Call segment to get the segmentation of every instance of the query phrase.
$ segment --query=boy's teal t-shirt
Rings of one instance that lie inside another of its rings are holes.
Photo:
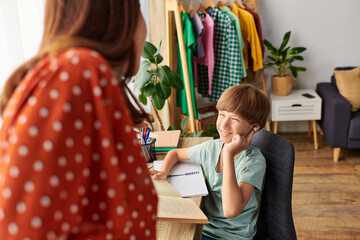
[[[260,207],[261,194],[263,188],[266,165],[265,159],[258,148],[254,145],[250,144],[247,150],[241,152],[239,156],[235,160],[235,167],[237,182],[245,182],[255,187],[252,195],[248,203],[240,215],[234,218],[225,218],[223,214],[222,201],[222,173],[216,172],[216,167],[223,144],[220,139],[211,140],[193,147],[189,148],[188,153],[190,160],[202,165],[206,176],[206,181],[209,192],[209,195],[205,197],[204,206],[205,212],[210,223],[203,226],[203,235],[216,239],[252,239],[256,232],[256,225]]]

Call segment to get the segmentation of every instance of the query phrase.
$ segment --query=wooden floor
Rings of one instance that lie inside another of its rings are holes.
[[[334,164],[332,150],[328,145],[324,136],[318,135],[319,149],[315,151],[313,143],[313,138],[306,133],[283,134],[279,133],[291,141],[295,147],[295,167],[294,172],[293,195],[292,201],[293,205],[293,214],[297,235],[299,240],[306,239],[337,239],[341,240],[356,239],[360,239],[360,150],[342,150],[339,163]]]

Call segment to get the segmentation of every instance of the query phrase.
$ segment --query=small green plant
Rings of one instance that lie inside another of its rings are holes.
[[[203,132],[202,137],[213,137],[215,139],[220,138],[220,136],[217,130],[216,125],[215,123],[210,123],[207,127],[207,131]]]
[[[212,137],[215,139],[220,137],[216,127],[216,124],[214,123],[210,123],[207,128],[207,132],[202,130],[197,133],[193,132],[194,133],[186,133],[190,130],[186,128],[186,126],[188,122],[188,116],[181,121],[181,132],[180,136],[183,137]],[[167,130],[176,130],[176,128],[174,126],[170,125]]]
[[[287,46],[291,35],[291,31],[288,31],[284,36],[280,48],[275,48],[268,40],[264,39],[263,41],[267,51],[272,55],[267,57],[269,61],[265,65],[266,68],[272,68],[275,72],[277,77],[283,77],[287,75],[289,69],[294,80],[297,78],[298,72],[306,71],[307,69],[304,67],[294,66],[293,63],[295,61],[303,61],[304,59],[302,56],[298,55],[307,49],[304,47],[296,47],[292,48]]]
[[[186,126],[188,122],[188,117],[185,117],[181,122],[180,126],[181,128],[181,132],[180,137],[201,137],[203,132],[203,130],[201,130],[197,133],[193,132],[194,133],[186,133],[190,130],[186,128]],[[176,130],[176,128],[174,126],[170,125],[167,130]]]
[[[171,93],[171,88],[181,91],[183,88],[183,84],[182,80],[178,74],[170,69],[167,65],[160,66],[159,64],[163,61],[163,57],[161,56],[160,51],[162,40],[161,40],[158,49],[151,43],[146,41],[143,49],[142,56],[145,60],[141,62],[139,70],[135,77],[134,82],[134,89],[140,92],[138,97],[140,102],[146,105],[147,103],[147,98],[149,98],[154,111],[162,129],[160,130],[164,130],[162,122],[160,118],[157,110],[161,110],[164,106],[166,100],[170,97]]]

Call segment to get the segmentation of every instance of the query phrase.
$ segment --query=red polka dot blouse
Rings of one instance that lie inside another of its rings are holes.
[[[71,48],[54,57],[42,59],[33,70],[27,74],[16,89],[3,113],[3,122],[0,132],[0,239],[57,239],[65,236],[70,239],[155,239],[156,229],[157,198],[147,169],[145,159],[141,152],[128,110],[109,64],[99,53],[83,48]]]

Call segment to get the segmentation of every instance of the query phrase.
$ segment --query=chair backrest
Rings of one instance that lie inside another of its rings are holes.
[[[268,239],[279,240],[290,240],[297,239],[292,213],[292,193],[293,177],[295,154],[293,144],[285,138],[263,129],[262,130],[254,134],[252,141],[254,145],[258,146],[265,158],[267,164],[265,180],[265,184],[262,196],[260,211],[257,224],[257,232],[253,240],[264,240]]]

